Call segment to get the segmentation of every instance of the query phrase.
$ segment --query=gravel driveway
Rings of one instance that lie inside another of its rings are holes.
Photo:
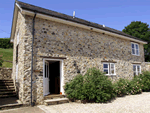
[[[150,113],[150,92],[144,92],[144,93],[137,95],[130,95],[123,97],[119,97],[111,103],[104,104],[90,103],[85,104],[79,103],[70,103],[55,105],[48,106],[42,105],[36,106],[48,113]]]

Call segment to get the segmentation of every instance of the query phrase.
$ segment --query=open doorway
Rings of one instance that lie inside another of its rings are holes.
[[[60,94],[60,62],[58,61],[49,61],[49,68],[50,72],[49,70],[50,77],[49,75],[50,82],[49,83],[49,88],[50,94]]]
[[[64,81],[63,74],[63,60],[61,59],[56,59],[44,58],[43,61],[43,96],[45,96],[51,94],[64,94],[64,90],[63,88],[64,84],[63,79]]]

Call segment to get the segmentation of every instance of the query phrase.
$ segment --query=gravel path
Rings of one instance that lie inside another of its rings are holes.
[[[56,105],[47,106],[43,105],[41,105],[37,106],[46,112],[49,113],[150,113],[150,92],[144,92],[144,93],[137,95],[132,95],[123,97],[119,97],[111,103],[104,104],[90,103],[85,104],[79,103],[68,103]]]

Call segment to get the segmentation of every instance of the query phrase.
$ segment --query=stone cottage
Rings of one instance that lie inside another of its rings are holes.
[[[131,78],[135,75],[138,75],[143,70],[148,68],[144,60],[144,51],[143,44],[147,44],[147,42],[114,29],[107,27],[94,23],[78,18],[70,16],[60,13],[25,3],[16,0],[15,5],[11,33],[11,41],[13,44],[13,62],[12,77],[14,81],[18,95],[19,99],[25,104],[29,104],[33,101],[37,104],[44,104],[44,96],[51,94],[65,94],[63,87],[65,83],[69,81],[75,76],[79,73],[85,74],[88,68],[96,67],[100,70],[105,72],[112,80],[116,80],[120,77],[124,78],[126,77]]]

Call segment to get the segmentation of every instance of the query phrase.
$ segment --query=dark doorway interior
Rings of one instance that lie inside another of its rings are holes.
[[[58,61],[53,61],[49,62],[49,69],[50,77],[49,75],[50,79],[49,87],[50,89],[49,88],[50,94],[60,94],[60,62]]]

